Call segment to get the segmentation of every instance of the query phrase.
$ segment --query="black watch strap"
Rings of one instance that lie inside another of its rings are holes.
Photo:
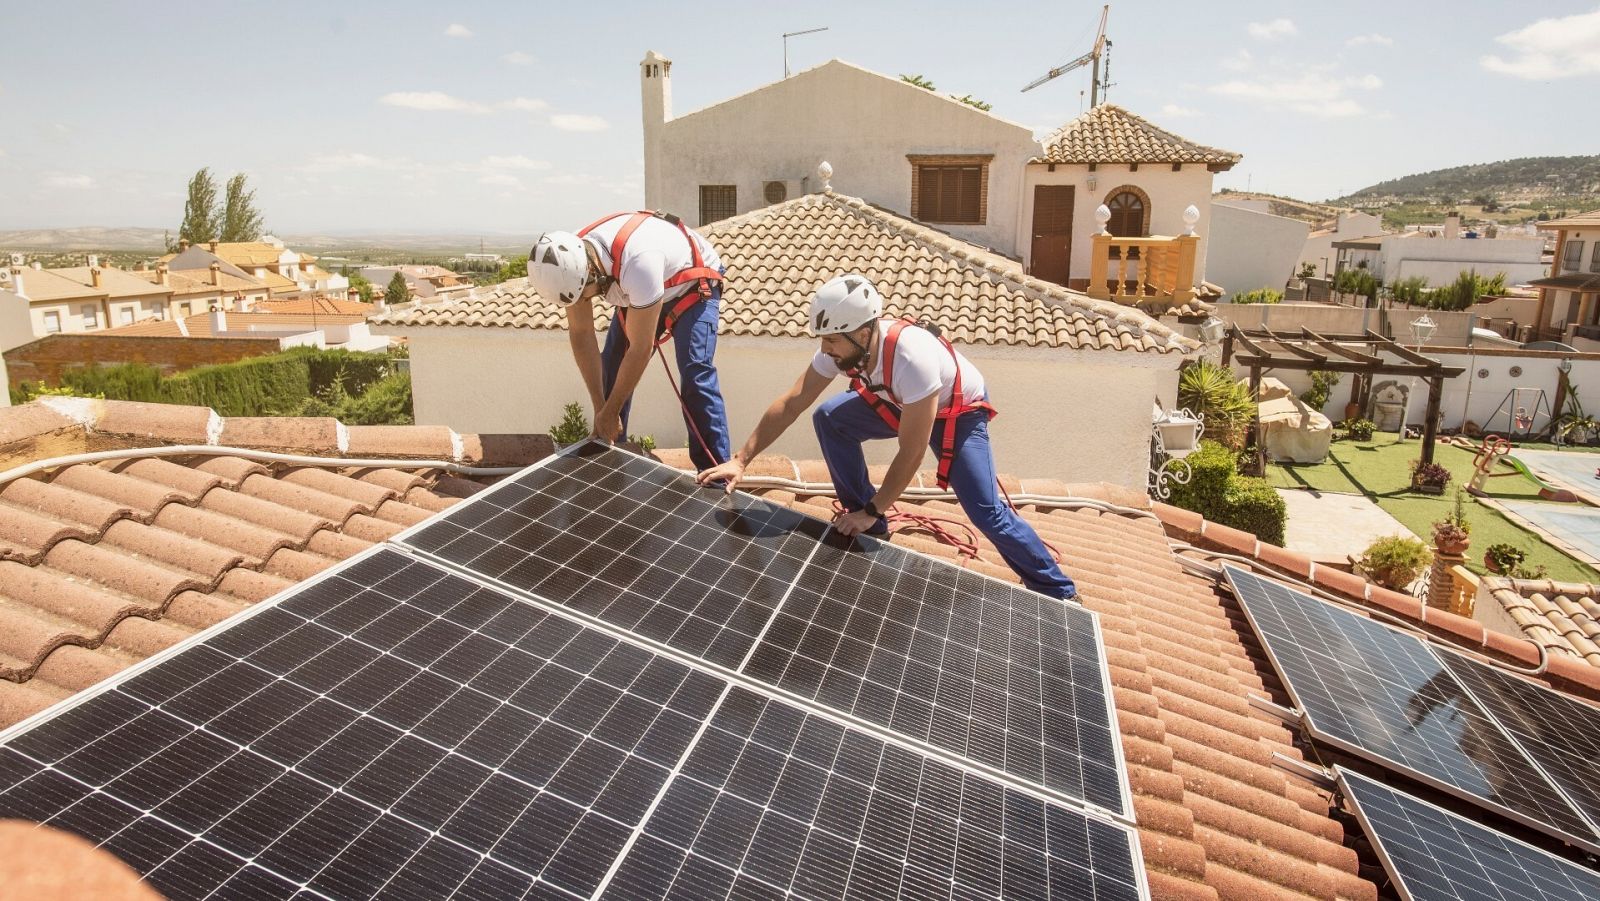
[[[881,518],[883,514],[875,507],[873,503],[870,500],[864,504],[862,510],[875,518]]]

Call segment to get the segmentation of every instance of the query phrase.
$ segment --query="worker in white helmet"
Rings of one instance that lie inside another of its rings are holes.
[[[570,346],[592,402],[595,435],[610,442],[625,437],[632,396],[647,366],[652,349],[673,340],[690,457],[700,471],[728,459],[731,444],[725,408],[714,363],[724,268],[714,247],[675,217],[662,213],[640,212],[609,215],[577,233],[554,231],[541,235],[529,253],[528,281],[540,296],[565,308]],[[616,309],[602,352],[598,347],[593,324],[592,300],[603,295]]]
[[[700,484],[721,480],[729,492],[737,486],[749,462],[774,441],[819,398],[836,376],[847,375],[852,380],[850,389],[820,404],[812,415],[818,440],[843,512],[833,526],[844,535],[882,535],[889,530],[885,516],[912,481],[930,444],[938,456],[938,485],[951,488],[969,519],[984,533],[1029,589],[1057,598],[1075,599],[1077,590],[1033,528],[997,492],[996,470],[986,425],[993,413],[980,371],[932,328],[905,320],[884,319],[882,297],[867,277],[851,274],[831,279],[816,291],[810,305],[810,331],[820,339],[820,348],[798,381],[769,407],[742,448],[727,462],[699,473]],[[862,447],[864,440],[898,438],[899,448],[879,487],[872,486]]]

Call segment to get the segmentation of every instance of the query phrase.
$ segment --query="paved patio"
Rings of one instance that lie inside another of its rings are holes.
[[[1359,557],[1371,542],[1380,537],[1395,535],[1415,537],[1408,529],[1392,516],[1362,495],[1289,489],[1277,489],[1287,504],[1286,547],[1320,561],[1347,563],[1347,557]]]

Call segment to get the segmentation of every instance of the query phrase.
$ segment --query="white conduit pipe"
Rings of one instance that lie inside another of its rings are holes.
[[[1030,505],[1053,509],[1092,509],[1129,517],[1159,519],[1153,511],[1123,506],[1088,498],[1017,493],[1010,496],[1016,506]],[[787,490],[802,494],[822,496],[837,496],[832,483],[806,482],[790,478],[771,476],[746,476],[740,480],[740,486]],[[958,500],[954,491],[938,488],[908,487],[901,496],[911,500]]]
[[[279,453],[252,449],[209,445],[174,445],[89,452],[42,460],[0,472],[0,485],[41,472],[73,465],[134,458],[182,456],[235,456],[256,461],[308,466],[332,466],[357,468],[441,469],[455,475],[474,476],[502,476],[520,472],[525,466],[489,467],[470,466],[443,460],[325,457]]]

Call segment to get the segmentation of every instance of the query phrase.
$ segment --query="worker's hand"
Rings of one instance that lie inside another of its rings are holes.
[[[620,413],[603,406],[596,414],[593,435],[608,442],[616,442],[623,430]]]
[[[854,536],[874,527],[879,522],[877,518],[863,510],[846,513],[834,520],[833,527],[842,534],[846,536]]]
[[[704,486],[717,481],[722,481],[726,492],[730,494],[734,491],[745,472],[745,466],[737,457],[697,474],[696,480],[699,485]]]

